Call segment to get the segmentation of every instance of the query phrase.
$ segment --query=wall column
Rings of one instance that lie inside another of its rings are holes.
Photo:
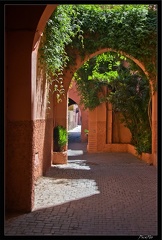
[[[32,167],[33,169],[32,155],[33,129],[33,122],[31,119],[31,54],[34,32],[26,30],[17,30],[13,31],[8,30],[6,33],[6,73],[5,78],[6,86],[5,84],[6,98],[6,137],[5,174],[5,203],[6,211],[12,211],[29,212],[32,210],[34,202],[34,194]]]
[[[54,92],[53,98],[54,106],[53,111],[54,109],[53,125],[54,127],[58,125],[62,125],[62,126],[67,128],[68,126],[68,116],[67,112],[68,108],[68,103],[67,94],[66,92],[64,96],[61,96],[61,101],[59,102],[57,102],[56,95]]]

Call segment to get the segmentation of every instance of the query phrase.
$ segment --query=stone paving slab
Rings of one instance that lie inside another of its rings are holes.
[[[157,168],[149,165],[128,153],[107,153],[87,154],[85,144],[75,143],[75,145],[69,145],[68,156],[68,165],[52,165],[46,175],[38,179],[35,186],[35,207],[32,213],[25,214],[9,219],[5,223],[4,235],[9,236],[22,235],[35,236],[45,235],[66,236],[74,235],[77,236],[85,235],[98,236],[137,236],[144,235],[157,236]]]

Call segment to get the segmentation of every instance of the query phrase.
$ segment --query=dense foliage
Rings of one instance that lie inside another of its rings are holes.
[[[116,5],[97,5],[67,4],[65,5],[59,5],[52,15],[47,23],[44,34],[42,46],[40,49],[41,57],[46,68],[47,75],[49,76],[50,82],[53,86],[53,91],[57,92],[57,97],[58,101],[64,92],[63,81],[63,73],[64,69],[71,67],[75,64],[78,53],[84,61],[85,55],[89,55],[101,49],[109,48],[116,52],[129,55],[137,59],[143,63],[148,73],[148,80],[156,80],[157,30],[157,10],[155,5],[130,4]],[[138,103],[131,107],[138,112],[141,119],[140,113],[143,108],[139,109],[139,106],[145,106],[146,110],[142,113],[147,113],[147,105],[150,96],[144,87],[144,81],[145,77],[143,75],[134,75],[134,80],[132,84],[130,72],[123,71],[119,73],[118,64],[115,58],[116,66],[113,64],[113,70],[111,66],[112,61],[109,61],[109,69],[104,73],[96,69],[102,65],[98,62],[93,70],[93,74],[86,73],[91,81],[87,81],[84,89],[86,94],[87,92],[92,93],[94,102],[88,94],[85,104],[85,107],[93,108],[102,102],[107,100],[107,96],[103,94],[98,95],[98,89],[100,94],[108,78],[112,85],[108,84],[110,88],[115,84],[115,92],[108,101],[112,101],[114,109],[119,108],[119,102],[130,100],[130,102]],[[132,134],[133,140],[136,145],[140,138],[144,140],[142,133],[145,133],[145,128],[140,127],[138,139]],[[120,105],[120,110],[126,114],[128,119],[128,113],[126,107],[124,112],[123,106]],[[146,146],[150,137],[150,132],[146,132],[145,136],[149,135],[146,139]],[[145,89],[138,92],[134,87],[138,85],[139,89]],[[99,79],[94,86],[93,79]],[[140,149],[138,144],[138,152],[146,150]],[[131,128],[131,124],[127,122],[127,126]],[[125,95],[125,100],[123,94],[119,89],[123,91]],[[88,71],[92,70],[88,66]],[[118,84],[123,87],[118,88]],[[139,120],[138,126],[142,120]],[[148,143],[148,149],[151,147]],[[148,124],[149,118],[146,119]],[[135,94],[132,98],[131,94]],[[138,74],[141,73],[138,69]],[[115,99],[118,100],[115,104]],[[134,124],[132,118],[132,125]],[[126,92],[128,95],[126,98]],[[139,76],[141,80],[139,81]]]
[[[68,134],[66,128],[60,125],[59,125],[55,127],[53,133],[53,135],[54,139],[53,137],[54,147],[54,152],[60,152],[64,151],[66,144],[68,140]]]
[[[105,95],[105,90],[104,92],[103,86],[109,86],[107,87],[111,89],[111,87],[110,83],[112,80],[117,78],[118,74],[117,70],[120,68],[120,61],[126,58],[116,53],[110,52],[107,53],[104,53],[93,58],[92,58],[83,64],[81,68],[77,70],[78,71],[74,74],[74,78],[77,82],[77,88],[80,95],[80,104],[84,104],[83,105],[85,109],[93,110],[103,102],[107,102],[107,95]]]
[[[123,64],[124,57],[118,54],[109,52],[97,56],[91,59],[82,66],[75,74],[75,79],[77,83],[77,88],[79,92],[81,101],[80,103],[84,104],[85,108],[92,110],[94,109],[103,102],[107,103],[108,101],[112,103],[113,109],[114,112],[118,111],[122,113],[122,118],[120,119],[126,127],[128,127],[132,135],[132,143],[136,148],[137,152],[140,154],[143,152],[151,152],[151,128],[150,121],[151,123],[150,112],[150,92],[149,81],[141,70],[129,60],[129,67],[124,67]],[[105,92],[102,86],[106,86],[109,91]]]
[[[151,128],[150,121],[151,123],[150,108],[151,105],[149,105],[150,99],[150,90],[148,80],[145,76],[138,74],[140,73],[130,74],[129,69],[122,69],[119,74],[118,78],[114,79],[111,84],[114,91],[110,93],[108,99],[112,104],[114,111],[120,111],[122,114],[121,122],[122,121],[126,127],[128,127],[132,135],[132,143],[136,148],[138,154],[145,152],[151,153],[151,143],[152,139],[151,134]]]
[[[58,90],[58,95],[60,95],[63,89],[63,69],[72,65],[75,64],[76,56],[76,51],[81,55],[84,60],[85,55],[93,53],[99,49],[104,48],[110,48],[116,51],[122,51],[138,59],[145,64],[146,70],[148,71],[150,79],[154,79],[156,72],[156,55],[157,33],[157,12],[153,7],[149,7],[149,5],[136,4],[132,5],[131,4],[115,5],[86,5],[78,4],[72,5],[65,4],[67,5],[59,5],[52,15],[47,23],[44,36],[44,43],[41,49],[41,55],[46,66],[48,74],[51,79],[55,80],[54,91]],[[51,78],[52,74],[55,78]]]

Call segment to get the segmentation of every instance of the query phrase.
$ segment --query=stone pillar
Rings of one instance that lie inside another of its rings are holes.
[[[67,92],[64,93],[66,94],[61,96],[61,100],[59,103],[56,98],[56,93],[54,93],[53,100],[54,101],[53,108],[53,128],[58,125],[61,125],[67,129],[68,132],[68,101]],[[68,142],[67,141],[66,147],[68,146]]]
[[[53,110],[54,114],[53,118],[54,120],[54,127],[58,125],[62,125],[62,126],[67,128],[68,126],[68,116],[67,112],[68,108],[68,103],[67,94],[66,92],[64,96],[61,96],[61,101],[59,102],[57,102],[56,96],[55,92],[53,96],[54,106]]]
[[[50,140],[49,136],[51,136],[50,130],[52,126],[52,117],[46,123],[44,118],[40,119],[36,113],[37,106],[35,101],[37,96],[36,89],[37,53],[31,50],[36,49],[39,45],[39,41],[48,19],[51,15],[57,5],[36,5],[6,5],[5,8],[5,64],[5,143],[5,205],[6,211],[29,212],[33,209],[34,203],[34,168],[39,162],[40,156],[46,162],[43,162],[43,169],[48,169],[50,158]],[[43,139],[46,134],[47,138]]]
[[[33,129],[33,122],[31,118],[31,52],[34,33],[31,31],[22,29],[14,31],[8,30],[6,34],[6,60],[6,73],[5,78],[6,86],[6,100],[5,104],[6,112],[6,134],[5,173],[5,204],[6,210],[11,211],[29,212],[32,210],[34,202],[34,194],[32,167],[33,169],[32,155]]]

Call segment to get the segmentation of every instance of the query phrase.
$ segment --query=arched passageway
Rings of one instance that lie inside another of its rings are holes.
[[[72,100],[76,102],[81,112],[81,141],[83,142],[87,142],[87,136],[86,138],[84,130],[87,129],[88,129],[88,115],[89,111],[84,109],[84,106],[81,106],[80,103],[80,97],[77,90],[76,85],[76,84],[73,80],[72,85],[69,89],[67,95],[68,93],[68,97],[72,99]]]
[[[74,73],[87,59],[92,57],[97,54],[112,50],[108,48],[99,50],[92,54],[86,56],[83,61],[78,55],[75,68],[64,72],[64,85],[66,93],[65,99],[58,105],[55,101],[54,96],[50,96],[50,106],[52,110],[48,111],[46,99],[47,95],[46,89],[47,85],[45,77],[39,68],[38,53],[39,43],[46,23],[54,10],[56,9],[57,5],[5,5],[5,80],[6,84],[5,89],[5,132],[6,136],[5,141],[5,209],[12,211],[17,211],[28,212],[32,211],[34,202],[34,183],[37,178],[45,173],[50,166],[51,162],[52,136],[52,129],[56,122],[66,126],[67,118],[67,94],[72,77]],[[152,161],[156,166],[157,160],[157,91],[152,97],[152,127],[153,131],[152,138]],[[130,58],[145,71],[144,65],[126,53],[121,53]]]
[[[69,130],[77,126],[77,125],[81,125],[81,112],[77,104],[75,102],[73,105],[72,103],[69,107],[68,105],[68,124],[67,129]]]
[[[102,151],[112,151],[118,148],[118,151],[126,151],[126,150],[123,144],[123,146],[114,146],[109,148],[108,146],[104,146],[105,137],[103,137],[105,134],[105,129],[102,127],[106,125],[105,121],[106,117],[101,115],[102,111],[105,115],[103,106],[98,107],[95,111],[89,113],[89,120],[91,121],[89,125],[91,129],[92,135],[89,134],[89,141],[92,148],[88,150],[93,152]],[[113,51],[116,52],[116,50],[109,48],[102,48],[104,49],[97,50],[95,53],[86,55],[83,61],[79,55],[78,54],[76,61],[75,67],[69,69],[64,72],[64,86],[66,90],[67,91],[74,74],[82,65],[85,62],[89,59],[97,55],[101,54],[105,52],[109,52]],[[157,137],[157,113],[155,109],[152,112],[152,155],[151,160],[154,165],[156,165],[157,159],[157,147],[155,138],[155,134]],[[118,51],[120,53],[126,57],[130,59],[140,67],[147,76],[148,74],[143,63],[126,53]],[[108,139],[108,143],[112,144],[111,137],[112,139],[112,112],[111,105],[109,105],[109,119],[111,119],[108,124],[108,129],[110,129]],[[157,97],[157,92],[152,92],[152,109],[155,104]],[[102,140],[102,148],[98,149],[98,146],[101,145],[101,138]],[[65,105],[63,108],[64,102],[63,104],[62,102],[62,107],[66,112],[66,108]],[[152,90],[152,83],[151,81],[150,87]],[[64,124],[65,126],[65,122],[64,120]],[[100,121],[100,125],[99,127],[99,123]]]

